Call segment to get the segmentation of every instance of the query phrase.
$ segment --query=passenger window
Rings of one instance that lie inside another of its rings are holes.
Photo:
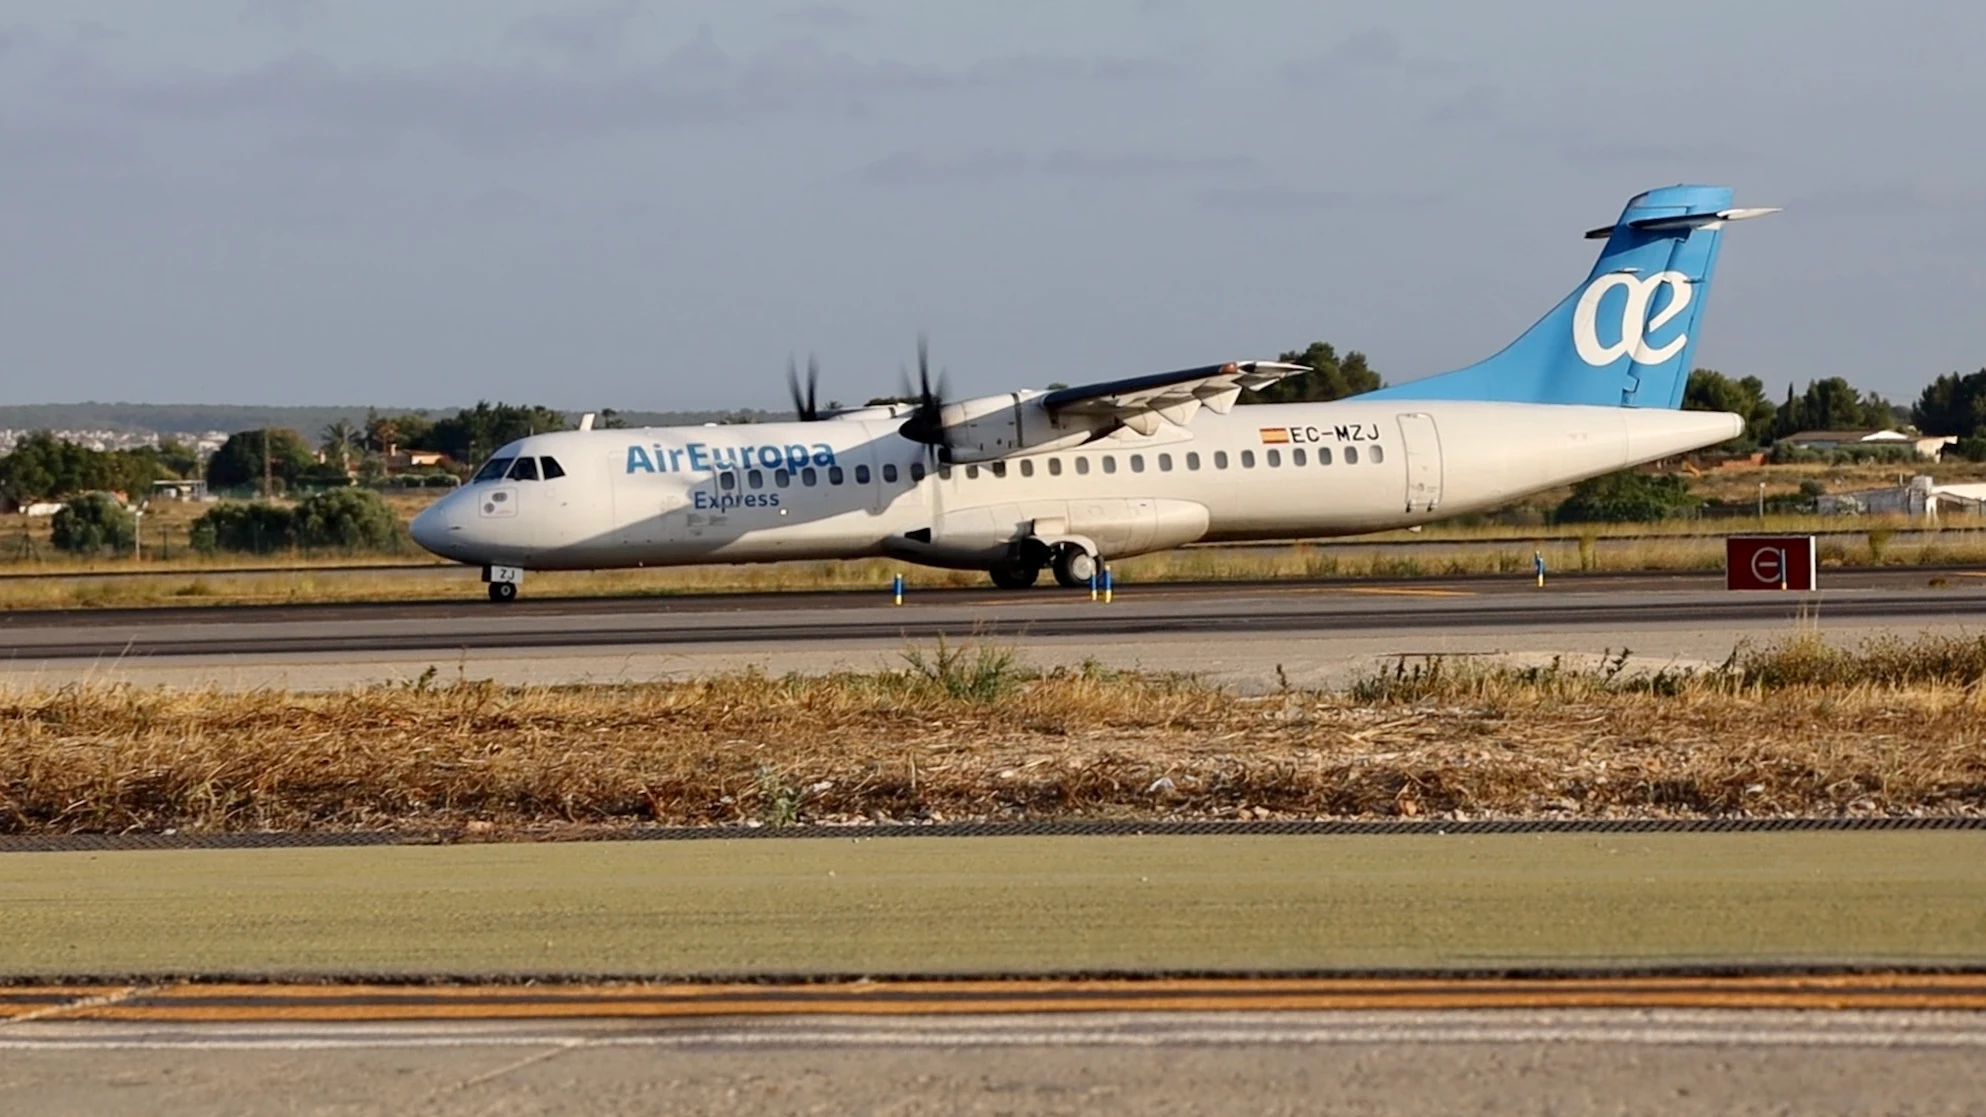
[[[992,475],[997,478],[1005,478],[1007,471],[1007,464],[1003,461],[991,463],[988,467]]]
[[[1370,459],[1373,464],[1378,464],[1384,461],[1383,447],[1375,443],[1370,449]]]
[[[920,463],[913,462],[910,467],[910,474],[913,484],[921,482],[927,476],[927,472],[924,466]]]
[[[844,484],[845,480],[845,474],[841,466],[830,466],[828,472],[828,480],[830,485],[838,486]]]
[[[1291,460],[1293,466],[1301,467],[1307,464],[1307,454],[1305,449],[1301,448],[1296,448],[1291,451]]]
[[[1320,447],[1317,452],[1318,456],[1318,464],[1326,466],[1331,465],[1333,461],[1333,455],[1332,450],[1328,447]]]
[[[777,487],[783,488],[789,487],[791,480],[791,473],[785,468],[774,470],[774,480]]]
[[[1344,459],[1346,464],[1357,464],[1359,457],[1357,448],[1354,446],[1349,446],[1344,449]]]
[[[1062,475],[1063,469],[1061,458],[1050,458],[1048,461],[1048,471],[1051,476],[1058,476]]]
[[[893,463],[885,463],[882,467],[882,477],[885,482],[893,484],[897,482],[899,477],[897,466]]]
[[[1229,467],[1229,458],[1225,451],[1216,451],[1213,456],[1214,468],[1224,470]]]
[[[1019,464],[1019,469],[1021,477],[1030,477],[1034,476],[1035,468],[1032,459],[1023,459]]]
[[[546,480],[556,479],[565,476],[565,472],[556,460],[548,455],[541,459],[542,477]]]
[[[1279,450],[1271,449],[1266,452],[1266,464],[1270,467],[1280,467],[1281,463],[1281,455]]]
[[[1168,472],[1173,469],[1173,464],[1171,456],[1165,453],[1160,453],[1157,458],[1158,467],[1160,471]]]
[[[735,473],[729,472],[718,473],[718,479],[721,489],[727,491],[735,490],[737,486],[737,478]]]
[[[1255,465],[1255,456],[1253,450],[1245,450],[1240,453],[1240,463],[1243,468],[1253,468]]]
[[[1186,468],[1190,471],[1198,471],[1201,467],[1201,463],[1199,455],[1195,452],[1188,452],[1185,457]]]
[[[1087,475],[1090,471],[1090,467],[1089,460],[1084,456],[1079,456],[1074,459],[1075,468],[1075,472],[1080,475]]]
[[[503,477],[513,462],[515,458],[492,458],[472,477],[472,483],[477,482],[496,480]]]
[[[530,457],[518,457],[507,476],[514,480],[525,480],[534,481],[539,480],[536,459]]]
[[[976,465],[970,465],[966,468],[965,475],[967,479],[977,479],[980,475],[980,468]]]
[[[818,481],[818,475],[816,470],[811,467],[806,467],[801,470],[800,477],[803,485],[810,487],[817,485]]]
[[[1141,454],[1132,454],[1129,459],[1132,472],[1141,473],[1145,470],[1145,463]]]
[[[871,480],[871,472],[869,467],[865,464],[858,464],[855,468],[855,479],[858,484],[869,484]]]
[[[750,469],[747,474],[747,483],[750,488],[755,490],[764,488],[764,476],[761,470],[757,469]]]
[[[1106,454],[1102,458],[1102,462],[1103,472],[1107,474],[1114,474],[1117,468],[1114,456]]]
[[[954,470],[949,466],[940,466],[938,473],[940,481],[950,481]]]

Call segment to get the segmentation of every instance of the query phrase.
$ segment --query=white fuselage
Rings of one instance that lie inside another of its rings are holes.
[[[1741,432],[1739,417],[1720,413],[1541,404],[1356,399],[1326,403],[1245,406],[1140,436],[1126,428],[1077,450],[1017,456],[989,465],[935,467],[931,447],[901,437],[901,420],[842,419],[805,423],[572,431],[532,436],[505,447],[496,458],[551,457],[562,477],[474,481],[444,498],[415,522],[416,541],[438,554],[464,562],[544,570],[891,555],[939,565],[989,568],[1020,539],[1076,540],[1106,560],[1196,542],[1346,535],[1402,527],[1496,506],[1529,493],[1725,441]]]

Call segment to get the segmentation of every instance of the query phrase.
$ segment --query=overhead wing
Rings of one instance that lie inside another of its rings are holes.
[[[1306,366],[1270,361],[1245,361],[1206,366],[1054,390],[1036,401],[1053,414],[1117,419],[1139,433],[1149,435],[1167,421],[1181,426],[1188,422],[1203,404],[1223,415],[1235,405],[1242,390],[1259,388],[1292,375],[1312,371]]]

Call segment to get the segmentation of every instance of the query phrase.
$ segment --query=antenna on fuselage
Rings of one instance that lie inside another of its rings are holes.
[[[582,415],[579,421],[578,428],[579,431],[591,431],[593,427],[596,415],[592,412],[587,412]]]

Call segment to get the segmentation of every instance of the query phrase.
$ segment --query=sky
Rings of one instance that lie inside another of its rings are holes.
[[[1742,206],[1785,206],[1787,212],[1729,230],[1696,362],[1783,386],[1831,374],[1905,401],[1936,375],[1986,364],[1986,158],[1976,114],[1986,99],[1986,8],[1940,0],[1671,0],[1669,4],[1119,0],[861,0],[814,4],[731,0],[0,0],[0,398],[22,403],[85,400],[444,407],[487,398],[586,410],[783,406],[788,356],[819,354],[826,396],[852,402],[893,391],[922,331],[956,395],[1133,375],[1332,342],[1399,382],[1474,362],[1515,337],[1577,284],[1595,255],[1581,231],[1610,222],[1633,192],[1677,181],[1728,183]]]

